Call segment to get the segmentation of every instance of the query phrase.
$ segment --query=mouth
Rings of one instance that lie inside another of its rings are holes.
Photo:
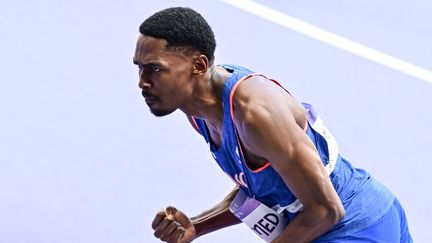
[[[150,94],[146,92],[142,92],[142,96],[145,98],[145,102],[147,103],[156,101],[157,99],[158,101],[158,97],[154,95]]]
[[[157,97],[153,97],[147,96],[148,97],[143,97],[145,98],[145,102],[148,104],[156,102],[158,99]]]

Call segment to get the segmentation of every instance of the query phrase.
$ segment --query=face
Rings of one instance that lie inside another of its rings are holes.
[[[193,64],[193,56],[187,55],[185,51],[181,49],[166,49],[166,40],[141,35],[138,39],[133,61],[138,66],[139,72],[139,86],[142,90],[142,94],[152,113],[157,116],[164,116],[174,112],[177,108],[181,108],[188,100],[192,96],[193,84],[192,80],[194,67]]]

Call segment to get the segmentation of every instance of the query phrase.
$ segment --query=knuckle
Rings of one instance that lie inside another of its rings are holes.
[[[165,236],[160,237],[160,240],[165,242],[169,242],[169,238],[168,237],[164,235]]]
[[[155,230],[154,235],[156,238],[160,238],[161,234],[160,236],[160,232],[156,231]]]
[[[156,238],[160,238],[162,236],[162,232],[158,230],[157,229],[154,233],[154,235]]]

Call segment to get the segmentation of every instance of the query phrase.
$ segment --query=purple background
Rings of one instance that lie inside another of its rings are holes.
[[[300,100],[312,103],[339,142],[341,153],[357,166],[365,168],[394,191],[405,207],[415,242],[431,242],[430,223],[432,217],[431,176],[431,160],[432,88],[431,84],[361,58],[262,19],[218,1],[89,1],[20,0],[0,2],[0,85],[0,243],[130,242],[157,242],[150,227],[153,216],[160,208],[172,204],[190,215],[201,212],[223,198],[233,186],[232,181],[224,175],[213,161],[204,141],[194,131],[180,112],[162,119],[155,118],[149,113],[138,88],[137,69],[131,62],[140,23],[153,12],[169,6],[190,6],[202,13],[213,27],[218,42],[216,62],[240,64],[279,80]],[[427,0],[401,1],[329,1],[260,1],[268,6],[330,31],[425,68],[432,71],[432,4]],[[201,238],[195,242],[262,242],[246,226],[240,225]]]

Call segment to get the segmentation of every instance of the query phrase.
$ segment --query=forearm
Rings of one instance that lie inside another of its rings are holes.
[[[195,228],[197,237],[217,230],[226,227],[240,223],[241,221],[232,214],[229,209],[230,205],[238,191],[238,187],[237,187],[227,195],[222,201],[212,208],[196,216],[191,218],[191,220]]]
[[[310,210],[306,209],[298,215],[294,220],[290,222],[286,228],[279,237],[275,239],[272,243],[294,243],[310,242],[315,239],[324,234],[329,230],[341,220],[345,214],[344,208],[336,207],[332,209],[321,207]]]

